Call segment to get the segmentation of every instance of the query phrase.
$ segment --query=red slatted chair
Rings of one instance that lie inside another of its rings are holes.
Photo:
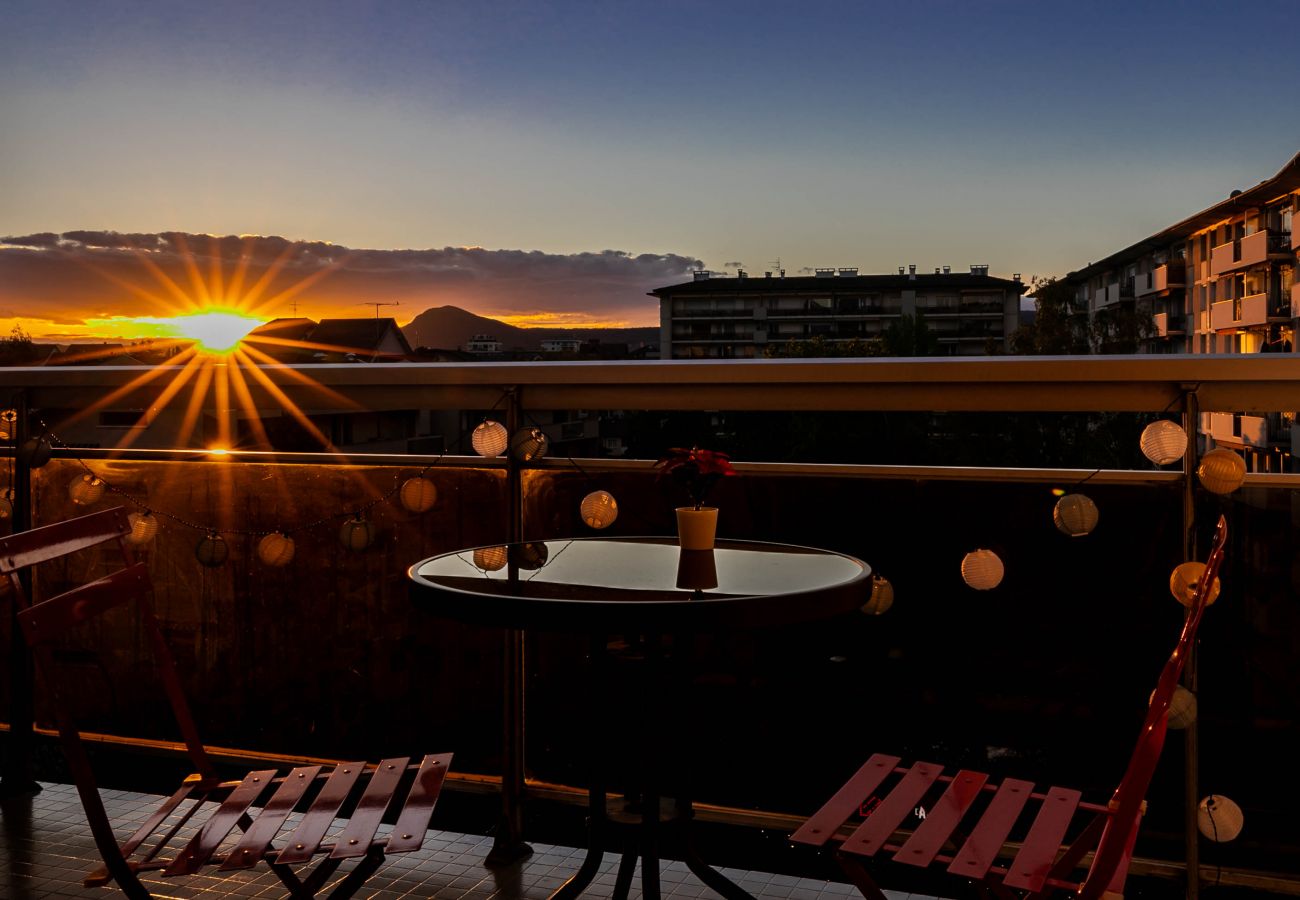
[[[974,881],[998,897],[1036,897],[1060,890],[1076,893],[1081,900],[1121,898],[1145,801],[1145,796],[1164,743],[1169,706],[1197,632],[1209,592],[1220,567],[1227,530],[1226,521],[1220,517],[1212,548],[1174,652],[1163,667],[1137,742],[1121,782],[1107,805],[1084,802],[1079,791],[1053,786],[1036,791],[1032,782],[1008,778],[995,784],[987,774],[963,770],[948,776],[941,765],[924,762],[902,765],[899,757],[875,753],[790,839],[797,843],[818,847],[837,846],[837,859],[849,877],[868,900],[885,900],[863,863],[865,859],[882,858],[917,867],[944,866],[949,873]],[[910,835],[896,831],[936,785],[947,785],[922,822]],[[1017,823],[1032,803],[1037,809],[1008,865],[996,864]],[[1070,881],[1070,875],[1089,851],[1096,851],[1083,882]],[[859,809],[873,797],[879,798],[864,820],[858,817]],[[1061,844],[1071,831],[1078,835],[1067,847]],[[1087,824],[1074,822],[1081,813]]]
[[[241,780],[220,780],[206,754],[150,602],[151,584],[145,564],[135,563],[123,537],[131,532],[125,511],[118,507],[0,539],[0,576],[9,578],[20,604],[18,620],[52,698],[61,739],[92,833],[106,866],[85,877],[87,888],[115,880],[130,900],[144,900],[152,896],[139,877],[142,872],[160,872],[162,876],[192,875],[209,866],[208,877],[249,869],[264,860],[295,898],[315,897],[345,860],[358,860],[354,868],[336,882],[328,896],[340,900],[351,896],[389,855],[420,848],[452,754],[428,755],[416,763],[407,758],[389,758],[373,765],[352,761],[332,767],[301,766],[283,775],[272,769],[251,772]],[[87,754],[58,685],[54,645],[75,626],[129,602],[135,604],[195,772],[120,846],[99,794]],[[22,569],[110,541],[117,541],[127,567],[50,598],[30,603],[17,574]],[[294,810],[303,811],[295,829],[277,845],[274,840]],[[342,832],[332,837],[327,835],[341,809],[352,811]],[[396,819],[390,834],[375,836],[386,812]],[[183,846],[167,847],[185,827],[195,832]],[[237,826],[242,833],[232,848],[222,849]],[[304,873],[302,867],[320,857],[314,869]],[[409,781],[404,797],[395,795]]]

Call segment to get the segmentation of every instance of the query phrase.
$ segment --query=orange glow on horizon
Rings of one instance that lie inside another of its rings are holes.
[[[561,312],[538,312],[538,313],[503,315],[492,315],[480,314],[511,326],[528,329],[535,328],[561,329],[566,328],[578,329],[597,328],[605,329],[643,327],[658,327],[658,321],[641,325],[625,320],[606,320],[587,313]]]

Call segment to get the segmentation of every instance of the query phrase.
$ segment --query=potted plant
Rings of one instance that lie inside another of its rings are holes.
[[[726,453],[693,448],[673,448],[655,464],[661,477],[669,476],[686,490],[692,505],[676,509],[680,547],[689,550],[708,550],[713,548],[718,514],[718,507],[706,507],[703,502],[715,484],[724,477],[736,475]]]

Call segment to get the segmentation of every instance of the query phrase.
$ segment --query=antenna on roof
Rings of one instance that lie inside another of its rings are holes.
[[[375,318],[379,319],[379,308],[385,306],[396,306],[400,305],[400,302],[364,302],[355,305],[360,305],[375,306]]]

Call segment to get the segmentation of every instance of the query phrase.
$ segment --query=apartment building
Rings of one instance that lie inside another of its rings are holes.
[[[1072,314],[1080,329],[1106,321],[1107,317],[1131,311],[1146,327],[1141,348],[1144,352],[1210,354],[1219,353],[1296,352],[1296,326],[1300,311],[1300,291],[1295,278],[1300,234],[1292,225],[1300,205],[1300,153],[1273,176],[1245,190],[1234,190],[1227,198],[1132,245],[1065,277],[1073,289]],[[1300,449],[1300,435],[1293,436],[1293,411],[1265,417],[1228,412],[1206,412],[1200,429],[1216,443],[1242,451],[1252,471],[1295,471],[1294,452]]]
[[[990,341],[1006,349],[1009,336],[1018,326],[1020,298],[1025,289],[1018,273],[1009,279],[990,276],[986,265],[971,266],[969,272],[953,272],[945,265],[931,274],[918,273],[914,266],[900,267],[897,275],[861,275],[856,268],[815,269],[812,276],[785,277],[785,271],[767,272],[760,279],[741,271],[731,278],[705,271],[694,272],[693,280],[649,292],[660,301],[661,355],[664,359],[747,358],[762,356],[767,345],[819,337],[831,343],[879,338],[894,320],[921,312],[943,355],[983,355]]]

